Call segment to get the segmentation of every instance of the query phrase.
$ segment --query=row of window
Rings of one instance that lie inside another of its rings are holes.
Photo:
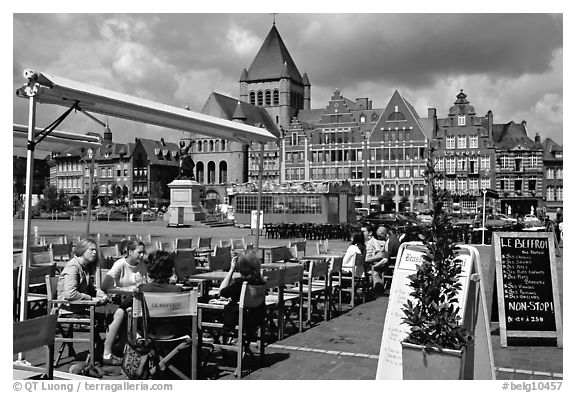
[[[262,195],[261,207],[265,215],[272,213],[280,214],[284,213],[289,214],[322,214],[322,196],[314,195],[280,195]],[[236,198],[236,212],[239,214],[251,214],[251,211],[256,210],[257,204],[257,195],[238,195]]]
[[[522,191],[523,189],[524,180],[527,180],[520,177],[513,178],[500,178],[500,191]],[[536,191],[537,181],[536,177],[530,177],[527,181],[529,191]]]
[[[254,92],[256,91],[249,91],[249,100],[250,104],[260,106],[270,106],[274,105],[275,106],[279,105],[279,92],[276,88],[274,91],[269,90]]]
[[[469,191],[474,192],[480,189],[491,188],[491,183],[490,178],[473,179],[463,178],[457,179],[446,179],[438,180],[436,184],[441,189],[445,189],[452,192],[467,192]]]
[[[546,173],[546,178],[549,179],[563,179],[563,169],[561,168],[547,168]]]
[[[547,186],[546,191],[547,202],[548,201],[563,201],[563,188],[562,186],[556,187],[551,186]]]
[[[194,152],[215,152],[226,151],[229,147],[226,140],[222,139],[217,139],[215,140],[209,140],[197,141],[193,143],[192,150]]]
[[[426,188],[424,184],[415,184],[411,186],[410,184],[401,183],[396,186],[396,184],[373,184],[369,185],[369,190],[370,196],[377,196],[382,195],[385,193],[391,193],[392,195],[396,195],[400,197],[407,196],[422,197],[426,195]]]
[[[440,157],[436,159],[436,167],[438,171],[447,173],[448,174],[453,174],[457,171],[468,171],[471,173],[478,173],[478,170],[490,170],[490,156],[481,156],[479,157]]]
[[[228,183],[227,176],[227,162],[222,160],[219,164],[219,171],[218,173],[219,177],[217,182],[216,175],[216,165],[213,161],[209,161],[207,165],[207,172],[205,177],[205,167],[203,162],[197,162],[195,167],[196,171],[196,181],[199,183],[205,183],[206,178],[206,184],[224,183]]]
[[[532,154],[530,155],[518,155],[514,156],[502,155],[498,157],[499,164],[501,169],[508,169],[516,171],[521,171],[525,168],[538,168],[541,162],[541,156],[536,154]]]
[[[457,148],[459,149],[474,148],[478,148],[478,135],[472,135],[468,136],[464,135],[458,135],[457,139],[455,135],[450,135],[446,137],[446,149],[453,149]],[[457,140],[457,145],[455,144]]]
[[[398,148],[381,147],[377,148],[371,148],[367,150],[369,162],[380,161],[413,160],[424,160],[424,147],[402,147]],[[332,162],[364,161],[364,153],[363,149],[334,149],[330,150],[311,150],[311,163]],[[286,162],[303,162],[305,159],[304,151],[286,152]]]

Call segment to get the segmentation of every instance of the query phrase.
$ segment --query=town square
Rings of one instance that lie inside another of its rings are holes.
[[[13,380],[82,380],[109,383],[163,380],[371,380],[375,381],[426,380],[510,381],[493,387],[522,389],[512,381],[539,381],[542,390],[560,390],[565,377],[564,281],[563,24],[563,13],[294,14],[286,13],[45,14],[15,13],[13,79]],[[41,35],[54,40],[51,49],[33,47]]]

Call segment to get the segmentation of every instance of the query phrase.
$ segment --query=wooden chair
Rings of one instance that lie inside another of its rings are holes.
[[[72,255],[73,247],[73,243],[64,243],[60,244],[56,243],[52,243],[50,246],[53,255],[53,259],[57,261],[67,261],[71,259]]]
[[[282,277],[285,269],[270,269],[263,271],[262,276],[265,282],[265,286],[268,293],[265,298],[266,308],[266,326],[272,337],[276,336],[280,340],[281,334],[281,330],[280,326],[283,320],[282,308],[283,298],[281,294]],[[274,314],[277,314],[276,320],[277,322],[274,321]]]
[[[177,251],[183,249],[192,249],[193,247],[192,243],[194,239],[190,238],[176,238],[174,242],[174,250]]]
[[[232,246],[232,245],[231,241],[227,240],[220,240],[220,245],[221,247],[225,247]]]
[[[212,238],[210,237],[199,237],[198,239],[196,253],[196,260],[199,264],[203,266],[207,261],[208,255],[212,252],[211,248],[211,244]]]
[[[208,255],[208,271],[227,271],[230,269],[231,263],[232,258],[230,253],[225,254],[217,255],[211,255],[213,254]]]
[[[318,300],[322,300],[324,303],[324,319],[328,319],[328,301],[329,297],[328,286],[328,271],[329,263],[325,260],[310,260],[312,261],[307,261],[308,267],[304,274],[302,288],[294,288],[288,289],[284,292],[291,293],[302,293],[306,303],[307,313],[307,324],[311,325],[313,309],[317,309]]]
[[[386,268],[382,274],[383,281],[383,285],[385,289],[389,288],[391,285],[395,269],[396,259],[394,256],[394,258],[390,258],[389,263],[390,263]]]
[[[270,263],[281,262],[286,262],[287,259],[291,259],[288,256],[290,252],[285,246],[279,246],[281,247],[276,247],[269,249],[270,260],[269,261]],[[290,256],[291,258],[291,253]]]
[[[360,296],[358,293],[358,289],[362,289],[362,294],[361,298],[364,302],[366,299],[366,294],[367,290],[366,286],[365,263],[365,257],[360,254],[355,254],[355,261],[353,268],[343,266],[342,269],[345,272],[350,272],[352,275],[342,275],[342,283],[350,282],[350,286],[346,287],[342,286],[342,292],[350,293],[351,300],[350,301],[350,306],[353,308],[355,305],[355,299]]]
[[[282,279],[281,286],[282,284],[283,308],[283,321],[281,327],[281,339],[283,339],[286,326],[289,324],[300,333],[303,331],[303,295],[302,291],[303,285],[303,266],[300,264],[287,264],[283,269]],[[293,314],[296,314],[298,319],[298,326],[294,321]],[[296,291],[287,291],[288,288],[296,288]]]
[[[296,249],[297,253],[295,257],[297,258],[301,258],[305,257],[306,253],[306,239],[298,241],[290,242],[289,245],[290,248],[296,245]]]
[[[100,265],[104,268],[108,269],[111,268],[115,261],[121,257],[119,248],[118,244],[111,246],[107,246],[99,247],[100,259]]]
[[[230,245],[228,246],[217,246],[215,247],[213,255],[216,256],[223,256],[221,255],[227,256],[225,255],[231,256],[232,254],[231,246]]]
[[[47,289],[45,285],[45,276],[47,275],[51,277],[55,277],[56,266],[55,262],[46,264],[30,265],[28,273],[28,287],[27,304],[28,308],[27,313],[28,317],[34,317],[49,314],[48,302]],[[15,295],[17,304],[17,314],[19,315],[20,309],[22,285],[22,265],[17,270],[17,286]]]
[[[242,239],[231,239],[230,241],[232,248],[232,252],[244,252],[246,249],[246,243],[244,238],[240,238]]]
[[[328,252],[328,250],[325,242],[321,241],[317,241],[316,244],[317,255],[318,254],[327,254]]]
[[[149,234],[136,235],[136,238],[141,241],[142,241],[147,244],[151,244],[152,243],[151,234],[147,233]]]
[[[41,244],[39,245],[30,245],[29,248],[30,252],[32,253],[48,251],[48,249],[49,249],[47,244]]]
[[[134,296],[132,309],[128,314],[128,330],[132,337],[147,335],[151,342],[156,353],[159,357],[159,362],[149,370],[152,377],[163,372],[167,368],[182,380],[197,380],[198,338],[198,293],[195,289],[189,292],[179,293],[156,293],[148,292],[143,293],[149,316],[147,323],[149,329],[146,333],[137,327],[142,325],[136,321],[143,318],[142,303],[138,296]],[[183,319],[189,322],[187,334],[177,337],[166,337],[155,335],[154,329],[150,329],[151,324],[161,319],[161,323],[165,323],[170,318],[178,318],[171,323],[181,324]],[[179,353],[190,348],[190,370],[181,370],[175,361]],[[167,348],[167,354],[163,355],[163,348]]]
[[[39,375],[44,376],[48,379],[53,379],[54,371],[54,365],[53,361],[54,355],[54,342],[57,320],[57,315],[50,315],[13,323],[13,353],[20,353],[42,347],[46,348],[45,368],[16,364],[13,365],[13,378],[18,380],[35,378]]]
[[[330,295],[331,299],[331,304],[333,307],[330,312],[334,311],[341,315],[342,309],[342,269],[343,257],[336,257],[331,259],[330,263],[329,274],[329,278],[331,291]],[[336,304],[338,304],[338,308],[336,308]]]
[[[54,263],[54,258],[52,250],[46,250],[48,251],[35,252],[31,252],[31,256],[30,263],[31,265],[40,264],[47,264]]]
[[[199,249],[211,249],[211,245],[212,237],[200,237],[198,238],[197,247]]]
[[[170,252],[174,252],[174,243],[173,241],[171,242],[160,241],[159,244],[159,250]]]
[[[45,279],[48,301],[48,308],[51,314],[57,314],[57,333],[61,336],[54,339],[56,343],[61,343],[57,358],[54,363],[54,367],[57,367],[65,348],[68,347],[68,356],[75,356],[74,343],[87,343],[89,346],[89,356],[88,363],[92,368],[95,363],[95,356],[96,348],[102,341],[97,329],[96,316],[96,310],[97,302],[93,300],[81,300],[77,301],[57,300],[57,287],[58,277],[51,277],[46,274]],[[61,312],[60,307],[63,305],[76,306],[86,308],[86,313],[75,313]],[[83,331],[88,330],[88,337],[73,335],[77,327]]]
[[[266,289],[265,285],[249,285],[244,281],[242,288],[239,302],[238,315],[238,324],[236,328],[235,336],[238,340],[234,343],[216,343],[212,344],[214,348],[236,352],[237,356],[237,360],[234,375],[237,378],[242,378],[242,363],[245,355],[256,357],[251,348],[251,338],[247,333],[246,320],[247,316],[246,314],[249,309],[256,308],[265,302],[266,293]],[[265,319],[258,321],[258,327],[255,338],[259,351],[259,365],[263,365],[264,353],[264,327]],[[202,328],[206,327],[220,329],[224,328],[222,323],[208,322],[204,322],[200,319]],[[211,304],[207,305],[201,305],[204,307],[224,312],[224,305],[218,304]]]
[[[186,250],[180,250],[174,253],[175,263],[174,270],[179,282],[186,280],[190,275],[196,274],[196,270],[195,249],[188,249]]]

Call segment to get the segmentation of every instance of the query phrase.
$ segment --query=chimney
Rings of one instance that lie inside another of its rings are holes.
[[[166,146],[166,144],[164,139],[162,136],[161,141],[162,146]]]
[[[523,127],[526,132],[527,136],[528,134],[527,122],[524,120],[523,119],[521,123]]]
[[[357,98],[356,100],[356,104],[360,107],[357,109],[371,109],[369,108],[368,107],[368,98]]]
[[[541,141],[541,139],[539,133],[536,133],[535,136],[535,142],[540,143]]]
[[[428,118],[431,119],[432,119],[432,137],[433,139],[437,138],[437,119],[436,108],[428,108]]]
[[[488,121],[488,135],[490,139],[493,139],[493,114],[491,110],[490,109],[487,113],[486,117]]]

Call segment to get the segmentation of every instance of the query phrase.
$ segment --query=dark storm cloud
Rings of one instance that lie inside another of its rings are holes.
[[[562,19],[552,15],[467,14],[447,15],[424,14],[398,15],[353,15],[345,25],[321,23],[326,16],[318,16],[320,26],[313,35],[317,40],[308,40],[299,53],[313,81],[321,85],[332,85],[339,80],[340,86],[365,81],[385,80],[413,87],[432,84],[438,77],[453,74],[474,74],[481,73],[495,77],[517,77],[527,73],[541,73],[547,71],[554,51],[562,46]],[[322,62],[307,61],[321,57]],[[314,15],[306,17],[313,23]]]

